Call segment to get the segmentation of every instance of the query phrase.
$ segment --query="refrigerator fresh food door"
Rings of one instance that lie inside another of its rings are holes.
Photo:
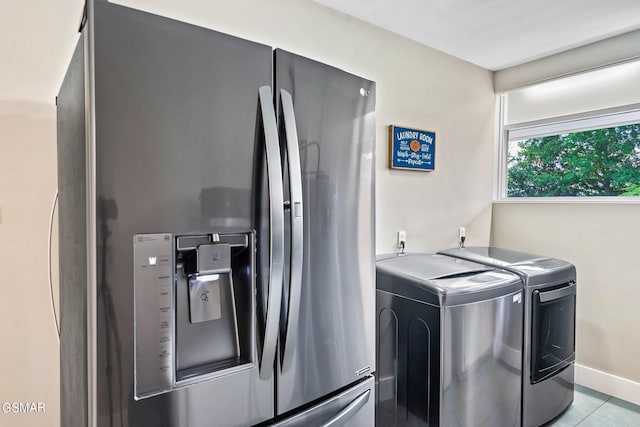
[[[98,426],[145,425],[174,427],[245,426],[262,422],[274,416],[274,375],[259,376],[263,347],[253,344],[255,351],[242,352],[242,343],[261,341],[264,329],[250,327],[257,319],[245,320],[246,310],[230,312],[224,298],[234,298],[238,308],[256,294],[253,278],[239,279],[246,272],[236,266],[252,249],[231,248],[233,280],[220,281],[221,319],[216,314],[197,316],[190,308],[188,277],[175,279],[174,314],[168,322],[174,322],[176,336],[164,356],[183,356],[172,368],[172,390],[152,389],[134,397],[134,327],[145,327],[153,332],[157,317],[134,318],[134,267],[133,236],[164,232],[173,236],[242,234],[250,237],[255,227],[255,154],[264,149],[266,128],[260,106],[260,88],[272,85],[272,48],[103,1],[95,1],[95,46],[96,182],[98,221],[98,270],[97,365]],[[230,354],[243,356],[237,371],[223,376],[198,376],[202,365],[219,359],[212,341],[215,322],[229,322]],[[177,251],[172,264],[177,272],[185,271],[176,262]],[[278,137],[275,122],[269,127]],[[233,336],[245,329],[247,336]]]
[[[288,272],[285,276],[277,369],[278,373],[277,413],[282,414],[334,392],[365,377],[374,370],[375,299],[374,272],[374,193],[375,86],[372,82],[337,69],[281,50],[276,50],[276,100],[285,173],[285,200],[289,200],[285,218]],[[299,161],[302,190],[301,200],[297,200],[295,167]],[[300,245],[302,249],[301,272],[297,272]],[[302,243],[298,240],[300,224],[302,229]],[[298,153],[286,151],[297,145]],[[296,129],[297,143],[292,133]]]

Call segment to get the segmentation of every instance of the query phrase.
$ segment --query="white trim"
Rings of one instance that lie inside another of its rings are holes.
[[[636,109],[626,111],[606,114],[601,115],[597,113],[588,117],[570,120],[549,120],[543,124],[523,126],[510,125],[503,127],[507,130],[509,142],[525,140],[530,138],[569,133],[621,126],[640,123],[640,110]],[[637,103],[633,106],[637,108]]]
[[[508,97],[505,95],[496,95],[495,118],[494,152],[493,199],[496,200],[502,199],[507,195],[505,194],[506,188],[505,176],[506,166],[506,153],[503,149],[506,147],[505,138],[508,134],[503,129],[504,118],[506,117],[506,113]]]
[[[577,364],[575,366],[575,382],[580,385],[605,393],[617,398],[640,405],[640,382],[637,382],[585,366]]]
[[[506,130],[545,125],[553,123],[577,121],[585,119],[589,119],[598,116],[607,116],[634,111],[640,111],[640,103],[633,103],[610,108],[607,108],[587,111],[579,113],[551,117],[532,121],[512,123],[506,124],[506,120],[502,121]],[[505,101],[508,101],[508,94],[504,94]],[[504,117],[507,117],[506,112]]]
[[[537,203],[542,204],[622,204],[627,204],[631,205],[640,204],[640,196],[576,196],[572,197],[506,197],[502,199],[494,200],[493,203],[502,204],[533,204]]]

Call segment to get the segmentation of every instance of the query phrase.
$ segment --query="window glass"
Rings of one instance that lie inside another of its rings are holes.
[[[524,133],[528,137],[518,139],[519,129],[509,131],[507,156],[506,193],[508,197],[625,196],[640,196],[640,122],[620,126],[602,127],[588,130],[566,131],[550,134],[539,128],[539,136],[532,135],[531,129]],[[579,125],[573,129],[580,129]]]

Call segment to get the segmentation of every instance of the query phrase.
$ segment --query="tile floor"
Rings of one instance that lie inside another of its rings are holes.
[[[640,426],[640,406],[610,396],[591,389],[576,385],[575,388],[574,401],[570,408],[560,417],[546,426],[563,427],[575,426],[586,427],[636,427]]]

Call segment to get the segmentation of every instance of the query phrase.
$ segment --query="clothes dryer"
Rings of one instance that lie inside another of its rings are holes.
[[[470,247],[448,249],[438,253],[459,259],[471,261],[511,272],[521,277],[525,287],[524,298],[525,303],[522,390],[523,406],[523,427],[540,426],[555,418],[566,410],[572,404],[574,389],[575,334],[576,272],[574,265],[562,260],[493,247]]]

